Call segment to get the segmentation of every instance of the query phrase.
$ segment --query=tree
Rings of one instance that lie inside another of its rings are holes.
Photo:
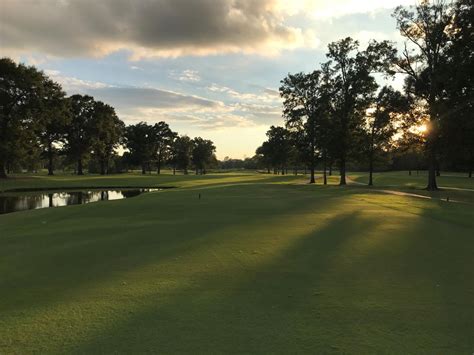
[[[387,148],[393,136],[397,130],[395,126],[396,120],[400,121],[403,114],[409,111],[409,103],[402,94],[390,87],[385,86],[381,89],[374,102],[371,113],[367,116],[367,131],[368,145],[367,149],[369,164],[369,186],[373,186],[373,179],[374,159],[377,152]]]
[[[198,173],[203,174],[207,173],[206,172],[206,167],[211,162],[215,152],[216,148],[211,140],[206,140],[200,137],[197,137],[192,140],[193,147],[192,152],[192,161],[195,167],[196,171],[196,176]]]
[[[100,171],[101,175],[105,175],[108,171],[109,162],[114,153],[115,149],[122,143],[125,125],[116,115],[114,108],[100,101],[94,102],[93,120],[91,121],[93,135],[92,138],[92,147],[94,155],[98,158],[100,165]]]
[[[63,144],[66,136],[67,127],[71,122],[71,114],[70,101],[66,99],[65,94],[60,85],[49,79],[45,79],[43,83],[43,94],[40,103],[40,107],[39,114],[41,118],[40,124],[37,128],[37,132],[43,152],[48,161],[48,175],[54,175],[54,166],[53,161],[58,149],[54,144]]]
[[[260,164],[266,168],[267,169],[267,173],[270,173],[270,169],[272,168],[272,151],[270,143],[268,141],[264,141],[261,146],[256,149],[256,155]]]
[[[328,47],[329,51],[327,55],[330,61],[324,65],[329,76],[328,80],[330,91],[328,96],[330,100],[330,113],[333,129],[334,158],[339,161],[340,171],[340,185],[346,185],[346,164],[349,157],[359,148],[357,136],[361,134],[366,111],[370,106],[378,86],[372,74],[376,72],[389,72],[389,64],[396,53],[389,42],[371,42],[365,51],[359,51],[359,43],[348,37],[337,42],[330,43]]]
[[[39,123],[36,115],[43,89],[42,86],[45,79],[44,74],[33,67],[29,67],[22,64],[17,64],[8,58],[0,58],[0,178],[7,178],[7,166],[23,156],[28,148],[37,143],[33,132]]]
[[[426,133],[426,142],[425,147],[428,158],[428,179],[427,190],[437,190],[436,174],[437,160],[437,152],[440,148],[441,129],[443,117],[443,72],[447,58],[446,53],[450,44],[450,33],[454,28],[452,6],[443,0],[437,0],[432,3],[426,0],[413,7],[397,7],[393,15],[397,22],[397,26],[402,36],[406,38],[405,47],[399,58],[395,62],[397,70],[406,75],[406,91],[418,98],[418,105],[426,107],[426,111],[429,117],[429,124]]]
[[[315,169],[318,152],[323,151],[323,139],[319,139],[322,135],[330,133],[322,130],[324,117],[324,105],[321,100],[324,96],[321,83],[322,71],[314,71],[308,74],[300,73],[293,75],[289,74],[286,78],[281,81],[280,94],[284,101],[283,103],[284,109],[283,114],[286,120],[286,124],[288,128],[300,133],[292,137],[300,139],[295,143],[300,156],[310,168],[310,183],[315,183]]]
[[[281,171],[282,174],[284,174],[291,155],[292,142],[291,141],[290,132],[283,127],[271,126],[267,133],[268,140],[261,146],[263,147],[257,149],[257,154],[264,154],[270,165],[274,170],[274,175]]]
[[[133,160],[140,164],[142,170],[142,174],[146,174],[146,170],[150,165],[154,158],[156,153],[156,136],[155,127],[147,124],[144,122],[140,122],[140,123],[126,127],[125,132],[125,136],[126,146],[129,150]]]
[[[83,175],[83,168],[84,160],[88,158],[91,152],[94,136],[94,118],[95,102],[92,96],[84,95],[72,95],[70,100],[72,119],[70,125],[68,125],[66,135],[65,151],[69,158],[77,164],[76,175]]]
[[[193,149],[193,142],[188,136],[184,135],[176,138],[173,143],[172,148],[172,162],[175,170],[176,167],[183,170],[184,174],[187,175],[189,166],[191,162],[191,160]]]
[[[154,129],[156,144],[156,154],[157,174],[161,174],[161,167],[162,163],[168,159],[171,147],[173,142],[177,135],[177,134],[170,129],[167,123],[161,121],[154,125]]]
[[[457,0],[454,5],[454,16],[451,34],[451,43],[447,51],[447,58],[442,72],[444,73],[443,82],[445,86],[445,119],[441,121],[443,134],[443,146],[447,148],[447,154],[451,161],[461,166],[467,170],[470,178],[474,169],[474,119],[472,114],[474,107],[474,28],[473,24],[474,12],[474,3],[470,0]]]

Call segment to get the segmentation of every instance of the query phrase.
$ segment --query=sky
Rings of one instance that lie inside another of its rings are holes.
[[[142,0],[0,0],[0,54],[39,68],[62,85],[67,94],[88,94],[115,107],[120,118],[129,125],[143,121],[150,123],[166,121],[174,131],[194,137],[198,136],[215,141],[218,159],[251,157],[265,139],[265,133],[271,125],[283,125],[282,104],[278,91],[280,82],[288,73],[307,72],[317,69],[326,60],[325,55],[328,43],[349,36],[359,40],[362,48],[372,39],[380,40],[387,39],[399,44],[403,43],[391,14],[396,6],[414,4],[413,0]],[[392,82],[393,87],[401,87],[399,77]]]

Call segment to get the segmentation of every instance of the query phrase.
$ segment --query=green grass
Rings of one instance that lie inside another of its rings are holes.
[[[399,172],[374,173],[374,189],[381,188],[388,189],[392,189],[429,196],[436,199],[446,200],[449,196],[449,200],[455,200],[472,204],[474,203],[474,178],[468,178],[466,174],[447,172],[442,172],[440,177],[436,178],[440,190],[436,192],[423,191],[427,184],[427,171],[420,171],[417,175],[416,171],[412,171],[412,175],[410,177],[407,171],[401,171]],[[368,173],[352,173],[351,177],[354,182],[366,184],[368,181]]]
[[[243,174],[219,174],[202,177],[125,175],[106,177],[18,177],[2,183],[2,190],[19,187],[86,186],[177,186],[181,188],[145,194],[131,199],[0,215],[0,353],[274,353],[472,353],[474,348],[474,209],[469,205],[386,194],[365,187],[309,186],[299,177]]]

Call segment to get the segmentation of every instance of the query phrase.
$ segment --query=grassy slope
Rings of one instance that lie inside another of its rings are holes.
[[[137,182],[137,186],[173,184],[184,188],[146,194],[132,199],[0,215],[0,353],[129,352],[310,352],[471,353],[474,349],[474,266],[474,210],[463,205],[381,194],[364,188],[344,188],[301,185],[294,178],[228,174],[205,177],[144,177],[134,176],[78,178],[67,177],[32,179],[37,186],[80,183],[89,186],[92,179],[101,184]],[[24,178],[7,182],[8,188],[28,185]]]

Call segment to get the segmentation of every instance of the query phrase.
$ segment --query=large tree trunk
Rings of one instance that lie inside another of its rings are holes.
[[[53,158],[52,144],[53,143],[49,142],[48,149],[48,175],[50,176],[54,175]]]
[[[429,154],[429,158],[428,179],[428,184],[426,189],[429,191],[434,191],[438,190],[436,179],[436,159],[435,154],[433,150],[433,148],[431,148]]]
[[[471,178],[472,178],[473,169],[472,168],[469,170],[468,177]]]
[[[310,131],[312,131],[311,150],[310,171],[310,184],[315,184],[315,145],[314,128]]]
[[[323,161],[323,184],[326,185],[327,185],[327,167],[326,158],[324,158]]]
[[[342,158],[340,164],[340,184],[338,185],[346,185],[346,163],[345,158]]]
[[[105,175],[106,173],[106,163],[104,159],[100,159],[100,173],[101,175]]]
[[[332,176],[332,167],[333,163],[331,162],[329,165],[329,176]]]
[[[83,165],[81,157],[79,160],[78,158],[77,165],[77,175],[84,175],[83,172]]]
[[[371,186],[373,186],[373,152],[370,152],[369,161],[369,181],[368,185]]]
[[[6,164],[1,158],[0,160],[0,178],[5,179],[3,178],[7,178],[6,165]]]
[[[310,182],[308,183],[313,184],[315,183],[315,169],[314,165],[310,167]]]
[[[144,163],[143,162],[141,166],[142,168],[142,175],[145,175],[146,173],[146,164]]]
[[[160,175],[161,171],[161,155],[158,156],[157,167],[157,174]]]

